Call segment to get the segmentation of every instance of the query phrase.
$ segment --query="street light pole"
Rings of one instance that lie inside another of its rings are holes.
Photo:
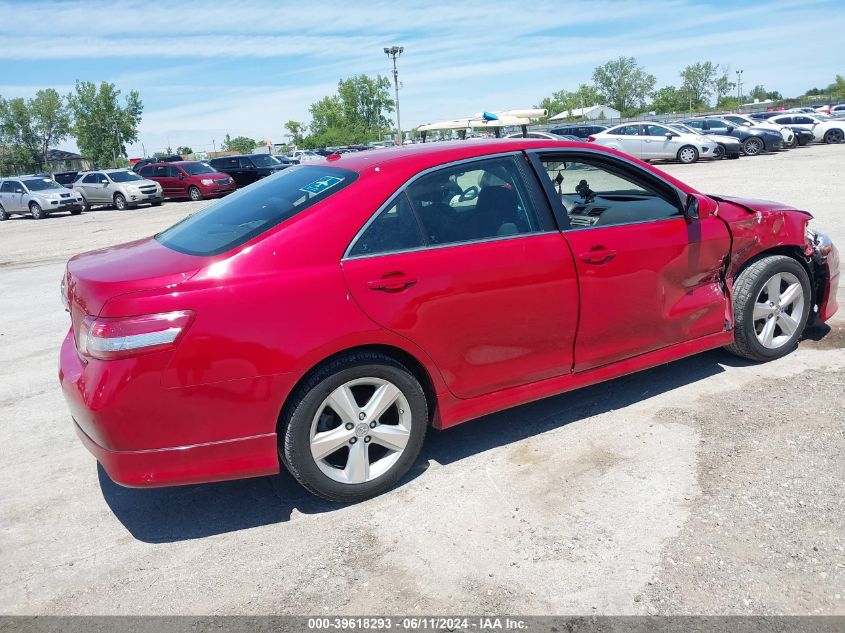
[[[383,48],[385,54],[392,58],[394,83],[395,89],[395,99],[397,122],[397,145],[403,145],[403,138],[401,126],[399,103],[399,88],[397,62],[397,58],[402,54],[404,47],[394,45],[394,46]]]
[[[741,106],[742,98],[741,85],[742,87],[742,76],[743,70],[738,70],[734,72],[736,72],[737,78],[737,111],[739,111]]]

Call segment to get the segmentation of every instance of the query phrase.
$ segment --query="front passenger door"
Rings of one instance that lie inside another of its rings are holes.
[[[678,343],[724,331],[728,299],[720,283],[720,271],[732,245],[726,226],[718,217],[688,221],[683,215],[678,190],[649,171],[617,159],[571,152],[543,153],[533,160],[554,203],[559,202],[558,213],[566,227],[564,233],[575,258],[580,288],[580,314],[575,351],[575,372],[584,371]]]

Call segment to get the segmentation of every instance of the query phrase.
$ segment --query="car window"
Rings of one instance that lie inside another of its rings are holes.
[[[658,125],[652,124],[644,125],[645,133],[646,136],[657,137],[664,137],[670,130],[665,127]]]
[[[3,182],[0,186],[0,193],[11,193],[12,191],[12,187],[10,182],[6,181],[7,182]]]
[[[424,244],[419,224],[405,193],[403,191],[397,199],[374,219],[355,242],[349,252],[349,256],[361,256],[408,250],[422,247]]]
[[[812,124],[816,122],[812,118],[805,116],[792,117],[791,122],[797,124]]]
[[[542,157],[541,162],[569,217],[572,229],[578,229],[653,221],[682,217],[678,202],[672,193],[660,190],[632,173],[623,165],[618,165],[613,161],[592,162],[586,159],[571,160],[560,157]]]
[[[109,183],[109,179],[107,178],[105,174],[99,173],[97,174],[96,175],[96,182],[101,184],[105,183]]]
[[[169,166],[165,169],[167,169],[167,173],[168,177],[174,178],[178,178],[182,172],[181,171],[180,169],[174,166]]]
[[[640,135],[640,127],[637,123],[636,125],[625,125],[614,128],[608,131],[609,134],[629,136],[633,136]]]
[[[353,171],[320,166],[298,166],[289,168],[214,203],[155,236],[158,241],[165,246],[190,255],[210,256],[225,252],[242,244],[327,198],[354,182],[358,175]]]
[[[408,197],[421,224],[426,242],[430,245],[440,245],[536,232],[539,225],[537,216],[513,156],[474,161],[456,166],[442,168],[419,178],[408,187]]]
[[[153,176],[154,168],[150,166],[143,166],[145,167],[141,168],[139,172],[141,176],[146,177],[148,177]]]
[[[708,129],[715,131],[727,131],[728,124],[727,122],[715,119],[709,119],[708,122]]]
[[[23,186],[20,182],[14,181],[11,182],[12,188],[12,192],[18,194],[24,193],[24,188]]]
[[[88,183],[88,184],[97,182],[97,174],[92,173],[85,175],[85,176],[82,181],[84,183]]]
[[[238,158],[238,166],[242,169],[247,169],[253,167],[253,162],[249,158],[245,157]]]
[[[704,122],[701,120],[690,120],[685,122],[685,124],[694,129],[699,130],[703,130],[704,126]]]

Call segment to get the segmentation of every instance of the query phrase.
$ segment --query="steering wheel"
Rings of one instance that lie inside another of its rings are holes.
[[[473,185],[469,187],[460,194],[459,199],[460,202],[469,201],[475,199],[479,195],[480,191],[479,187]]]

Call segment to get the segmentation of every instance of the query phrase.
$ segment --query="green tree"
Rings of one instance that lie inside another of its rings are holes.
[[[687,93],[682,88],[680,89],[673,86],[666,86],[654,92],[651,109],[658,114],[685,112],[689,109],[689,98]]]
[[[37,91],[35,98],[28,102],[32,129],[39,141],[42,164],[49,169],[48,156],[49,145],[63,141],[69,135],[71,127],[71,120],[70,115],[61,95],[53,88]]]
[[[302,144],[307,128],[303,123],[294,120],[290,120],[283,125],[288,134],[287,135],[293,144],[297,146]]]
[[[572,92],[564,89],[553,93],[550,97],[546,97],[538,104],[534,107],[548,110],[550,116],[555,116],[561,113],[567,113],[567,118],[572,120],[574,110],[595,105],[599,105],[600,98],[595,87],[587,84],[581,84],[576,91]]]
[[[185,146],[179,146],[181,147],[177,147],[177,149],[176,153],[184,156],[193,154],[194,152],[191,147]]]
[[[244,154],[252,153],[259,144],[258,142],[248,137],[240,136],[233,138],[227,133],[223,142],[222,147],[223,151],[235,151]]]
[[[302,139],[302,144],[307,147],[322,147],[358,143],[374,140],[379,138],[391,129],[392,122],[385,114],[393,111],[395,105],[390,96],[390,82],[386,77],[379,75],[374,78],[364,75],[357,75],[345,80],[339,80],[337,94],[325,97],[311,105],[309,109],[311,114],[310,135]]]
[[[680,73],[681,78],[683,79],[682,88],[692,101],[692,107],[696,109],[701,109],[706,107],[709,103],[710,97],[713,93],[718,76],[719,66],[709,61],[704,62],[699,62],[685,67]]]
[[[636,58],[622,56],[594,69],[592,77],[598,94],[604,101],[604,105],[608,105],[620,111],[624,115],[631,115],[640,111],[653,91],[656,81],[655,77],[644,70],[637,62]]]
[[[757,85],[749,92],[749,97],[761,101],[771,100],[775,101],[783,99],[782,94],[777,91],[766,91],[763,85]]]
[[[717,107],[727,107],[722,105],[737,86],[735,82],[730,81],[729,74],[730,70],[729,67],[723,67],[721,73],[716,79],[713,84],[716,103]]]
[[[836,75],[834,83],[833,83],[828,86],[828,90],[832,97],[841,99],[845,99],[845,78],[841,75]]]
[[[8,166],[8,171],[35,171],[39,165],[40,143],[38,134],[34,128],[30,109],[26,101],[22,97],[9,100],[0,100],[0,135],[4,142],[4,161]]]
[[[131,90],[127,95],[123,107],[119,101],[120,91],[112,83],[102,82],[98,87],[92,82],[77,82],[74,91],[68,97],[68,105],[73,119],[72,130],[82,154],[93,161],[95,165],[102,166],[109,164],[125,163],[126,144],[136,141],[143,108],[139,93]]]

